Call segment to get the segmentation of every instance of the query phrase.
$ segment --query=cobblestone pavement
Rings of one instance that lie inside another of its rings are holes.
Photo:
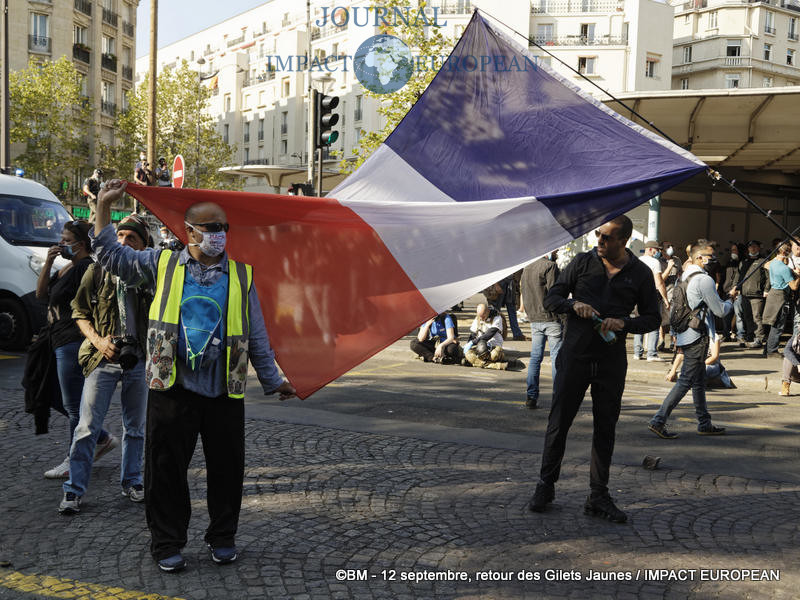
[[[629,514],[629,524],[617,525],[582,515],[588,479],[587,462],[566,461],[553,508],[544,515],[525,510],[540,459],[536,453],[256,419],[247,420],[247,469],[238,544],[242,557],[233,565],[219,567],[210,562],[201,539],[207,522],[203,460],[198,448],[189,473],[194,512],[185,554],[190,566],[178,576],[159,573],[148,552],[149,537],[142,508],[119,495],[117,450],[97,465],[81,513],[70,518],[57,514],[61,483],[42,479],[42,472],[63,458],[66,433],[65,419],[54,418],[50,435],[34,437],[31,417],[22,413],[20,391],[0,389],[0,449],[6,473],[0,491],[4,520],[0,541],[0,598],[36,598],[24,588],[54,597],[117,598],[173,596],[190,599],[265,598],[739,598],[796,598],[800,583],[800,530],[797,523],[800,487],[796,484],[618,465],[612,467],[612,494]],[[779,580],[742,582],[723,579],[771,575],[761,570],[779,570]],[[21,575],[40,576],[41,588],[11,585]],[[120,413],[114,408],[105,424],[118,434]],[[430,576],[455,578],[462,572],[467,581],[429,581]],[[97,584],[102,591],[92,592],[74,582]]]

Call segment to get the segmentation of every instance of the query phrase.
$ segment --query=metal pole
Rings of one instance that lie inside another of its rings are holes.
[[[313,100],[311,70],[311,54],[312,50],[311,37],[311,0],[306,0],[307,26],[307,64],[308,68],[307,75],[308,128],[307,135],[307,147],[308,163],[307,180],[309,185],[313,185],[314,181],[314,154],[315,150],[314,145],[315,102]]]
[[[0,111],[2,114],[2,121],[0,121],[0,173],[5,173],[10,174],[11,163],[10,150],[10,120],[9,109],[10,105],[9,76],[9,17],[8,0],[3,0],[2,14],[0,16],[2,19],[3,44],[2,42],[2,78],[3,96]]]
[[[155,137],[156,133],[157,87],[156,69],[157,67],[157,56],[158,0],[151,0],[150,23],[150,47],[148,80],[149,86],[148,109],[147,148],[148,161],[151,167],[155,164],[156,156],[156,142]],[[134,211],[138,210],[138,201],[134,202]]]
[[[318,157],[317,172],[316,197],[322,197],[322,183],[323,151],[323,147],[318,149],[319,154]]]
[[[196,152],[194,170],[194,185],[195,189],[199,189],[199,175],[198,171],[200,136],[200,96],[202,83],[203,79],[202,75],[198,73],[197,107],[196,116]]]

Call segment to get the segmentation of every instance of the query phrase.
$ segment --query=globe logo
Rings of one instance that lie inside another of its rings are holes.
[[[357,78],[363,86],[374,93],[385,94],[394,92],[402,88],[409,80],[413,71],[413,58],[407,45],[397,37],[390,35],[382,34],[368,38],[360,45],[353,58],[353,68]]]

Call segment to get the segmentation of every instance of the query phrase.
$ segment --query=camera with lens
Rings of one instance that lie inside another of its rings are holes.
[[[133,336],[127,335],[125,336],[116,336],[111,338],[111,342],[119,349],[119,359],[118,361],[123,370],[128,370],[135,366],[138,361],[137,351],[138,343],[137,339]]]

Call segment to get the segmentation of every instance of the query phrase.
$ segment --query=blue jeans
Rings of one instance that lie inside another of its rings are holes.
[[[657,330],[647,333],[648,338],[647,347],[647,357],[657,357],[658,355],[657,351],[659,335],[659,330]],[[634,348],[634,355],[638,357],[643,357],[643,334],[634,334],[633,342]]]
[[[85,379],[78,361],[78,352],[81,342],[76,341],[54,348],[57,364],[57,372],[62,398],[63,407],[69,420],[69,440],[72,444],[74,431],[79,421],[81,397]]]
[[[556,374],[556,359],[562,343],[562,324],[558,322],[530,322],[531,330],[532,345],[527,374],[527,397],[538,400],[539,392],[540,366],[544,355],[545,342],[549,343],[552,375],[553,382],[555,382]]]
[[[739,341],[747,341],[751,332],[747,332],[747,327],[748,317],[745,313],[745,306],[748,311],[749,309],[749,303],[745,304],[741,295],[738,295],[734,301],[733,305],[736,318],[736,330],[737,328],[736,336]]]
[[[76,429],[73,443],[70,453],[70,479],[62,485],[65,492],[72,492],[81,497],[87,490],[91,472],[95,448],[102,425],[118,382],[122,381],[121,402],[123,427],[122,448],[121,485],[125,487],[143,483],[142,468],[148,388],[146,384],[144,362],[140,360],[132,369],[125,371],[117,364],[109,363],[105,359],[89,375],[86,379],[79,423]]]
[[[699,425],[698,429],[704,429],[711,426],[711,418],[708,412],[705,391],[705,383],[706,371],[705,360],[708,347],[708,337],[702,337],[692,343],[682,347],[684,355],[684,360],[680,374],[676,383],[664,400],[658,411],[650,421],[652,425],[660,426],[665,424],[670,414],[691,388],[697,418]]]

